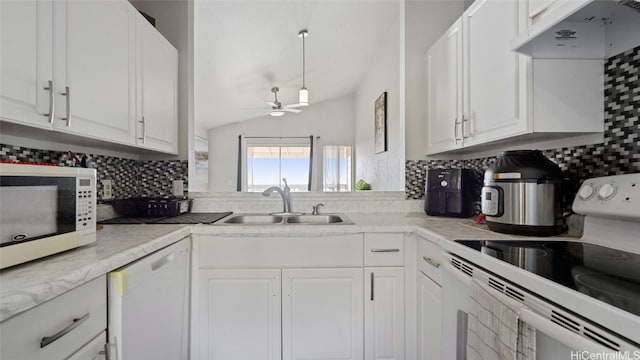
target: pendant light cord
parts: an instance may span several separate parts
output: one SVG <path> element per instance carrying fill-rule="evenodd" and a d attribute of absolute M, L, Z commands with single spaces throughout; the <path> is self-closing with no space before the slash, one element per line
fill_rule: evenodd
<path fill-rule="evenodd" d="M 302 35 L 303 47 L 303 88 L 305 88 L 305 72 L 306 68 L 305 59 L 305 39 L 306 35 L 304 34 Z"/>

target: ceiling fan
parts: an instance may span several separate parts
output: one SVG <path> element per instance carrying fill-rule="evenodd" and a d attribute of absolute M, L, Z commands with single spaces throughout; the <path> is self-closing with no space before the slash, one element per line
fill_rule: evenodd
<path fill-rule="evenodd" d="M 299 113 L 303 110 L 298 109 L 294 109 L 295 105 L 283 105 L 278 99 L 277 94 L 280 88 L 276 87 L 272 87 L 270 92 L 274 93 L 274 102 L 264 102 L 268 105 L 271 106 L 271 110 L 263 115 L 276 116 L 283 116 L 286 112 Z"/>

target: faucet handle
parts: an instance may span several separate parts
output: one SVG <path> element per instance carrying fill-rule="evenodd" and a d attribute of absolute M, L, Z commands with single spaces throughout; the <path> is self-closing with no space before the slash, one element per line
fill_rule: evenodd
<path fill-rule="evenodd" d="M 286 179 L 287 178 L 282 178 L 282 179 L 284 183 L 284 188 L 287 188 L 288 187 L 288 183 Z"/>
<path fill-rule="evenodd" d="M 319 208 L 325 205 L 323 203 L 319 203 L 316 205 L 311 207 L 313 208 L 312 212 L 312 215 L 319 215 Z"/>

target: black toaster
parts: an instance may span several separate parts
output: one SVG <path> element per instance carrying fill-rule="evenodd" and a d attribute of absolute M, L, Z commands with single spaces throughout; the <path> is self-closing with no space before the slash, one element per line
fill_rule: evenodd
<path fill-rule="evenodd" d="M 476 204 L 479 200 L 479 184 L 477 173 L 471 169 L 429 169 L 427 172 L 427 178 L 425 184 L 425 197 L 424 210 L 428 215 L 437 216 L 462 217 L 471 217 L 476 211 Z"/>

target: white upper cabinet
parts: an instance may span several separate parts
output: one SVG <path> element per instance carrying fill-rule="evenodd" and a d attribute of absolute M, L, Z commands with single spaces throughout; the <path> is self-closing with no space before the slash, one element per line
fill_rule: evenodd
<path fill-rule="evenodd" d="M 588 134 L 602 134 L 604 121 L 604 65 L 602 60 L 532 59 L 511 50 L 511 40 L 525 29 L 528 23 L 528 4 L 521 1 L 476 0 L 464 13 L 460 19 L 431 47 L 427 54 L 428 80 L 427 155 L 450 152 L 471 152 L 477 145 L 508 143 L 531 144 L 537 141 Z M 551 5 L 541 0 L 532 5 L 540 13 L 540 8 Z"/>
<path fill-rule="evenodd" d="M 139 17 L 138 24 L 139 43 L 138 50 L 139 65 L 138 76 L 139 92 L 137 121 L 142 125 L 138 127 L 137 142 L 139 146 L 150 149 L 174 154 L 178 153 L 178 120 L 177 116 L 178 58 L 177 50 L 163 37 L 156 31 L 146 19 Z"/>
<path fill-rule="evenodd" d="M 48 115 L 52 113 L 53 99 L 53 91 L 48 83 L 53 80 L 52 43 L 51 34 L 52 20 L 52 2 L 23 0 L 25 1 L 0 1 L 0 119 L 6 121 L 47 129 L 51 128 L 53 117 Z"/>
<path fill-rule="evenodd" d="M 102 0 L 90 1 L 68 0 L 52 1 L 42 0 L 0 1 L 0 37 L 2 49 L 0 53 L 0 120 L 78 136 L 79 143 L 86 138 L 174 154 L 178 151 L 177 96 L 178 58 L 176 49 L 125 0 Z M 62 137 L 66 143 L 74 137 Z"/>
<path fill-rule="evenodd" d="M 478 0 L 462 15 L 464 33 L 463 40 L 464 93 L 463 120 L 463 134 L 465 145 L 479 144 L 527 131 L 527 122 L 525 109 L 520 103 L 520 93 L 526 91 L 521 76 L 521 67 L 526 67 L 526 60 L 521 61 L 519 54 L 511 52 L 510 41 L 518 32 L 518 5 L 516 1 Z"/>
<path fill-rule="evenodd" d="M 55 86 L 58 103 L 54 127 L 63 131 L 92 138 L 130 145 L 135 145 L 134 109 L 135 99 L 135 10 L 128 2 L 118 1 L 67 1 L 55 3 L 54 7 L 56 22 L 54 41 Z"/>
<path fill-rule="evenodd" d="M 459 18 L 429 50 L 426 55 L 428 84 L 427 93 L 427 153 L 436 153 L 460 148 L 463 144 L 461 131 L 462 117 L 462 22 Z"/>

